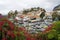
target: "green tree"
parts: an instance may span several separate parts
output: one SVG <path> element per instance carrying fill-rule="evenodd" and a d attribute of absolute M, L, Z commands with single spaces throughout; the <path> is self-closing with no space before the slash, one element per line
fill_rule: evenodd
<path fill-rule="evenodd" d="M 40 15 L 40 16 L 43 20 L 44 15 L 45 17 L 45 12 L 46 12 L 43 8 L 43 11 Z"/>
<path fill-rule="evenodd" d="M 23 14 L 26 14 L 30 11 L 27 10 L 23 10 Z"/>
<path fill-rule="evenodd" d="M 13 15 L 13 11 L 12 10 L 8 12 L 8 17 L 12 17 Z"/>
<path fill-rule="evenodd" d="M 52 16 L 53 22 L 57 17 L 58 15 L 56 11 L 54 12 L 53 12 Z"/>
<path fill-rule="evenodd" d="M 46 36 L 48 36 L 48 40 L 60 40 L 60 21 L 56 21 L 58 22 L 54 22 L 52 28 L 47 34 Z"/>
<path fill-rule="evenodd" d="M 37 7 L 38 11 L 40 8 L 41 7 Z"/>
<path fill-rule="evenodd" d="M 30 12 L 35 10 L 33 9 L 35 8 L 32 8 L 31 7 Z"/>
<path fill-rule="evenodd" d="M 57 16 L 60 21 L 60 15 Z"/>
<path fill-rule="evenodd" d="M 16 9 L 14 13 L 15 15 L 15 17 L 18 13 L 18 12 Z"/>

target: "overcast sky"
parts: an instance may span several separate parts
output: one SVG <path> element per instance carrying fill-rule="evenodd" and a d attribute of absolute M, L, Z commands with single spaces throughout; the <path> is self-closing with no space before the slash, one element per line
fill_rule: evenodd
<path fill-rule="evenodd" d="M 48 11 L 52 11 L 52 10 L 55 6 L 60 4 L 60 0 L 0 0 L 0 13 L 4 14 L 3 15 L 7 14 L 10 10 L 18 10 L 19 11 L 27 8 L 36 7 L 40 7 L 46 9 Z"/>

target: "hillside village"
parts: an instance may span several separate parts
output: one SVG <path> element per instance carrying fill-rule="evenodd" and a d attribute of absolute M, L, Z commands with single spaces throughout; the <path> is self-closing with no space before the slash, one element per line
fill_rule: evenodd
<path fill-rule="evenodd" d="M 42 8 L 37 7 L 36 9 L 35 7 L 30 9 L 26 9 L 22 11 L 16 11 L 18 10 L 12 11 L 13 10 L 9 11 L 7 18 L 12 22 L 16 25 L 15 26 L 21 27 L 25 27 L 26 29 L 26 31 L 27 29 L 29 33 L 37 33 L 41 31 L 41 32 L 45 30 L 46 28 L 51 27 L 53 22 L 58 21 L 58 18 L 55 14 L 57 11 L 58 16 L 59 15 L 59 11 L 60 11 L 58 8 L 58 5 L 55 10 L 55 7 L 52 12 L 46 12 L 46 10 Z M 56 16 L 55 18 L 52 16 L 53 14 Z M 54 19 L 54 20 L 53 21 L 53 19 Z"/>
<path fill-rule="evenodd" d="M 0 0 L 0 40 L 60 40 L 60 0 Z"/>
<path fill-rule="evenodd" d="M 27 10 L 28 12 L 27 13 L 23 13 L 23 11 L 19 12 L 15 11 L 18 13 L 14 16 L 15 15 L 11 16 L 10 16 L 9 20 L 10 20 L 15 24 L 20 27 L 25 27 L 27 31 L 28 29 L 29 31 L 27 32 L 32 33 L 38 33 L 39 31 L 43 31 L 49 26 L 50 27 L 51 26 L 53 21 L 52 18 L 52 11 L 51 13 L 49 12 L 45 12 L 45 10 L 41 8 L 37 10 L 37 8 L 33 8 L 33 10 L 29 12 L 29 10 Z M 43 11 L 45 15 L 42 19 L 40 16 L 42 12 L 43 13 Z M 14 14 L 14 12 L 12 11 L 8 12 Z M 14 20 L 16 21 L 18 22 L 14 22 Z M 26 12 L 25 10 L 24 12 Z M 10 15 L 10 14 L 9 13 L 9 15 Z"/>

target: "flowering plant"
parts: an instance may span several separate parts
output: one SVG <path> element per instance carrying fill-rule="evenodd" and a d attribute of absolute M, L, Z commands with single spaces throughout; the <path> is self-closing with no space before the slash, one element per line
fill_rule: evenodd
<path fill-rule="evenodd" d="M 0 30 L 1 36 L 0 37 L 3 37 L 1 38 L 0 39 L 4 40 L 5 38 L 5 40 L 10 37 L 13 38 L 15 37 L 15 34 L 13 33 L 14 27 L 13 23 L 9 22 L 11 21 L 6 20 L 2 20 L 1 22 L 0 20 Z"/>
<path fill-rule="evenodd" d="M 45 35 L 49 32 L 47 31 L 51 32 L 49 30 L 53 29 L 52 28 L 52 27 L 47 28 L 46 30 L 37 34 L 32 34 L 28 33 L 26 29 L 24 28 L 26 27 L 17 27 L 10 21 L 6 19 L 2 19 L 1 21 L 0 19 L 0 40 L 47 40 L 49 38 Z"/>

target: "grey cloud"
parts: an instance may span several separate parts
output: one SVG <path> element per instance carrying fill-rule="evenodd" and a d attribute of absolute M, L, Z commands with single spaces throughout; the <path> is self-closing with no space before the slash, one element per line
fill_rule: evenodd
<path fill-rule="evenodd" d="M 33 7 L 38 7 L 38 6 L 47 10 L 48 11 L 52 11 L 53 8 L 59 4 L 60 4 L 60 0 L 0 0 L 0 11 L 3 15 L 3 13 L 7 14 L 9 10 L 17 10 L 15 9 L 20 10 L 21 10 L 25 8 L 25 9 Z"/>

